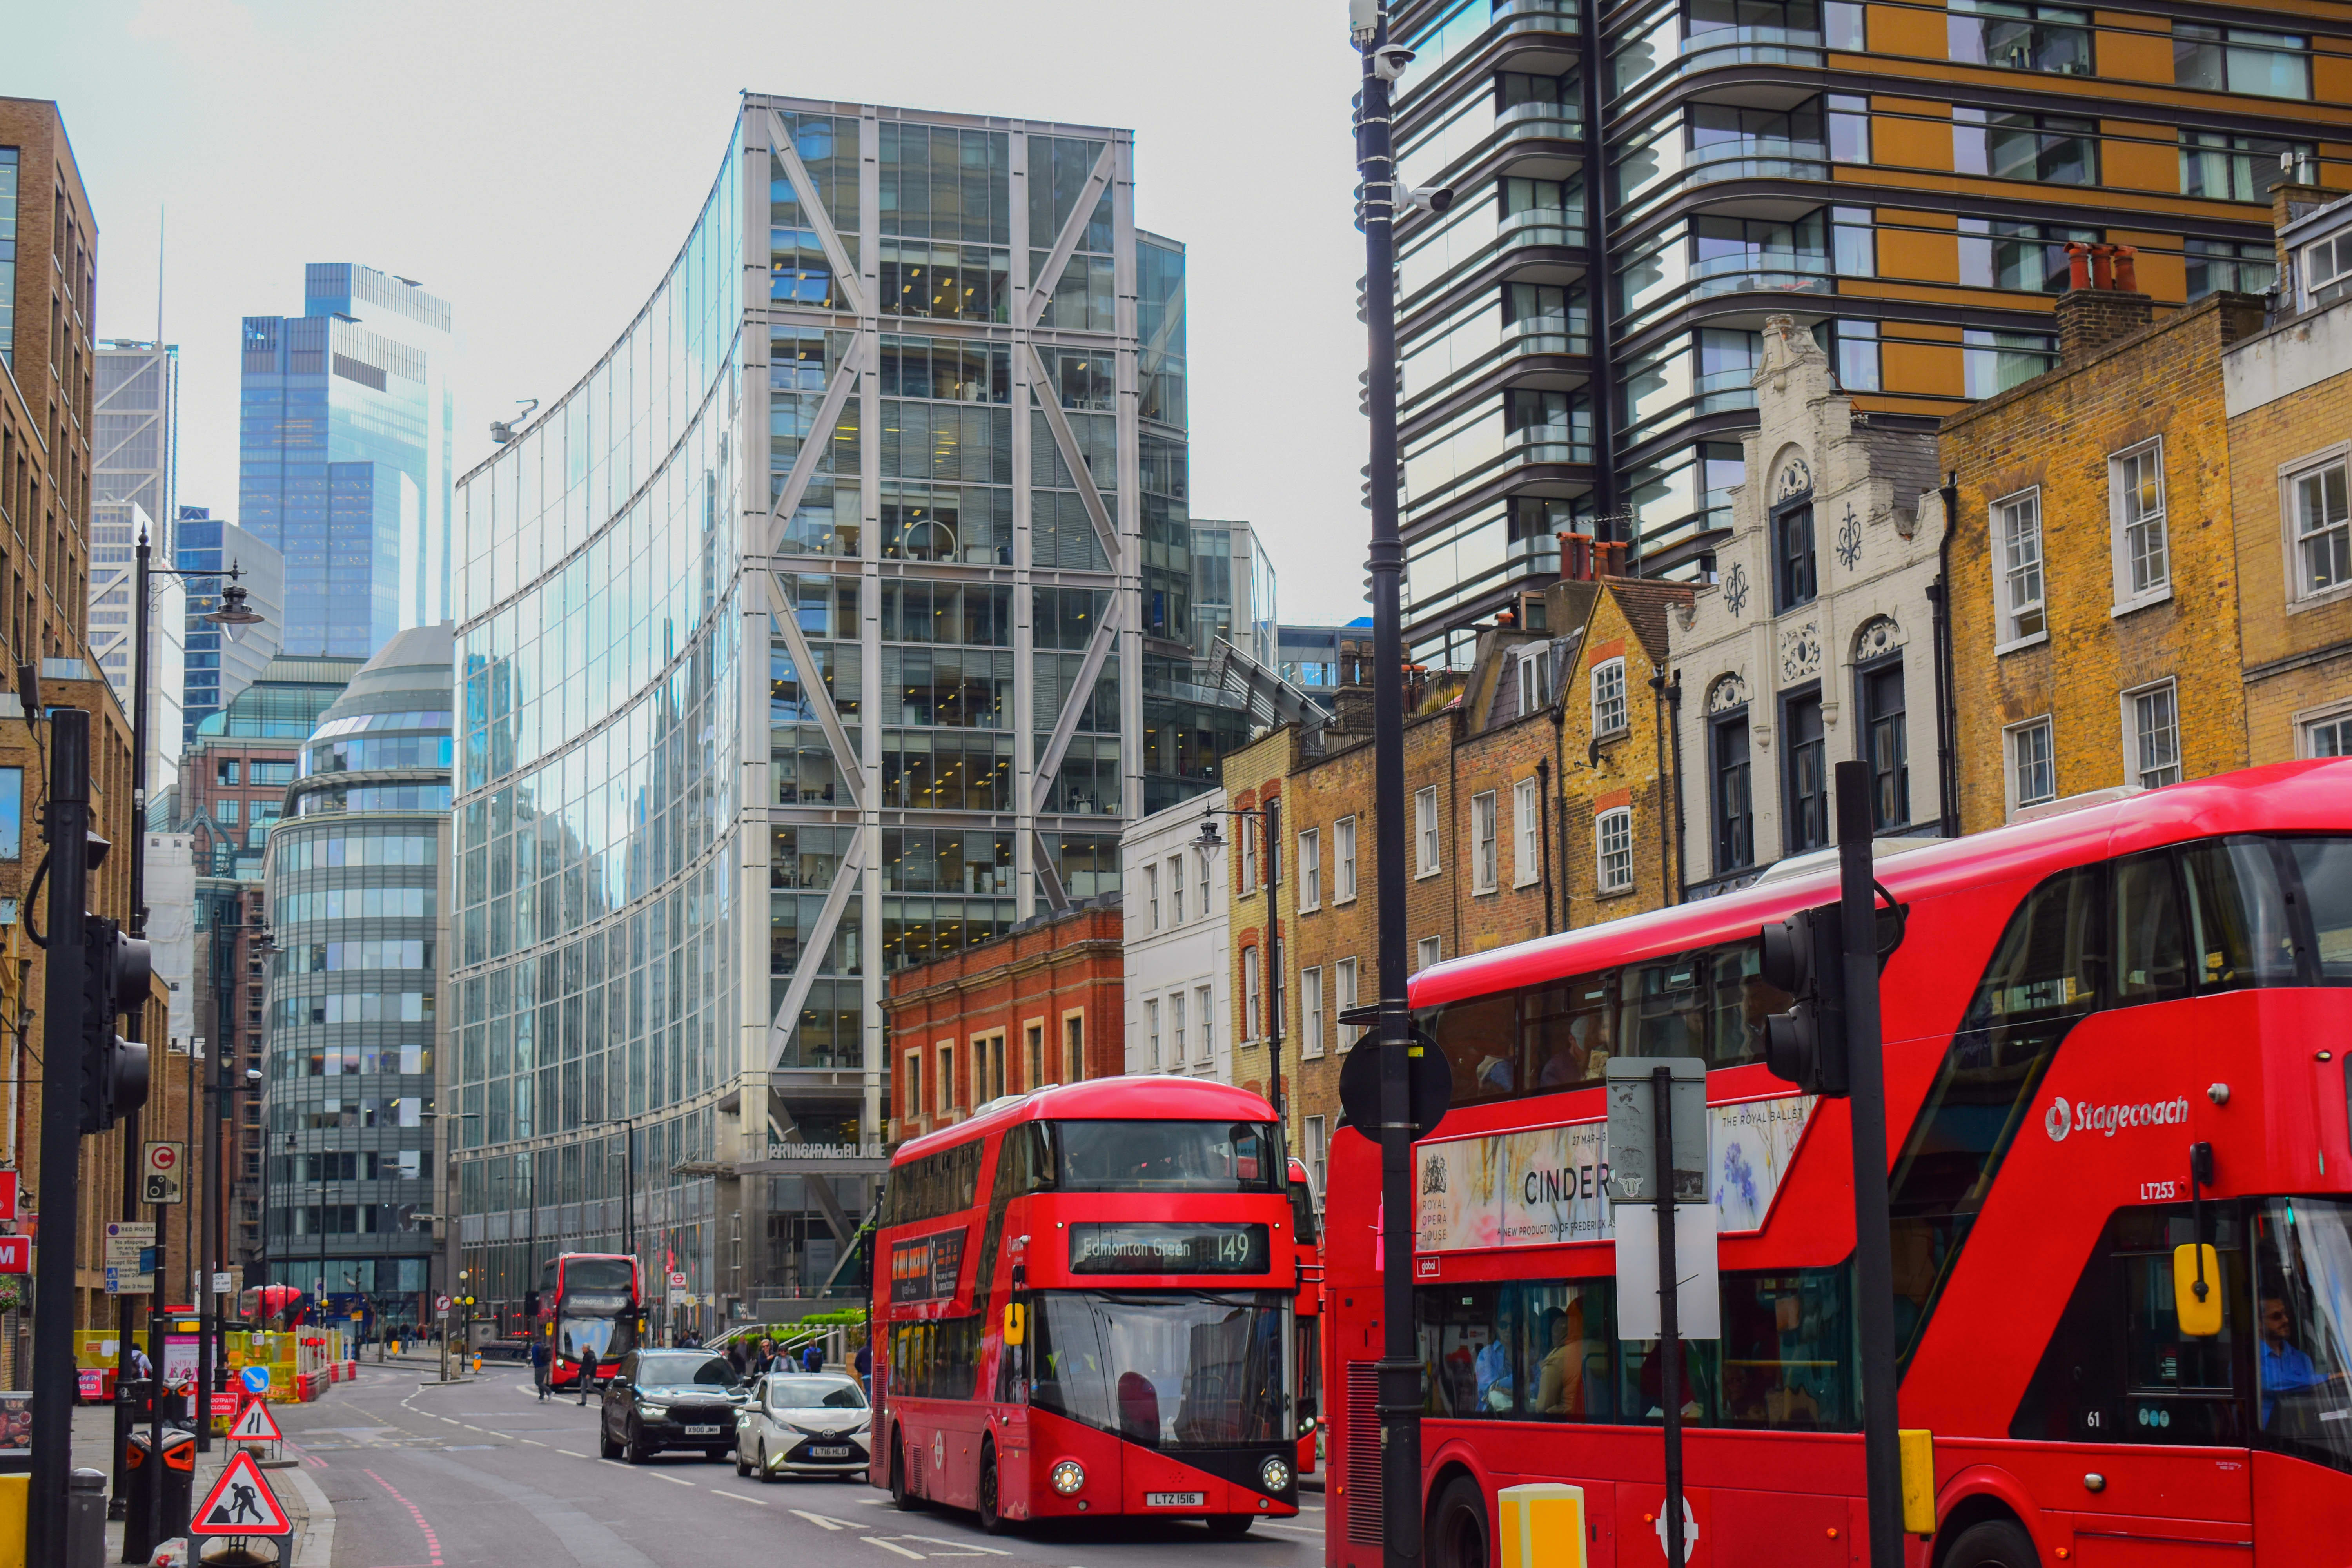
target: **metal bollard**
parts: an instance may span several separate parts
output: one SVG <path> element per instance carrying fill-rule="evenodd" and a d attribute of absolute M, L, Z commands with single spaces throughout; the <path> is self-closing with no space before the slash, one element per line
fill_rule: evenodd
<path fill-rule="evenodd" d="M 90 1468 L 75 1468 L 69 1473 L 65 1526 L 66 1558 L 63 1568 L 101 1568 L 105 1552 L 106 1492 L 108 1479 L 105 1472 Z"/>

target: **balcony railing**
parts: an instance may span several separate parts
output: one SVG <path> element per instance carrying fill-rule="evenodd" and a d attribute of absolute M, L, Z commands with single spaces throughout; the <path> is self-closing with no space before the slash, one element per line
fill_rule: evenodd
<path fill-rule="evenodd" d="M 1540 316 L 1506 324 L 1502 331 L 1501 352 L 1507 357 L 1537 354 L 1580 354 L 1589 353 L 1589 338 L 1581 328 L 1572 329 L 1570 321 L 1565 317 Z"/>
<path fill-rule="evenodd" d="M 1564 208 L 1532 207 L 1505 216 L 1497 226 L 1497 243 L 1506 249 L 1535 246 L 1574 246 L 1583 244 L 1583 231 L 1574 214 Z"/>
<path fill-rule="evenodd" d="M 1580 133 L 1580 117 L 1575 105 L 1539 101 L 1517 103 L 1497 112 L 1495 121 L 1496 133 L 1502 142 L 1528 139 L 1576 139 Z"/>
<path fill-rule="evenodd" d="M 1506 433 L 1504 461 L 1507 466 L 1543 463 L 1590 463 L 1593 451 L 1589 438 L 1579 440 L 1570 426 L 1546 424 L 1526 426 Z"/>
<path fill-rule="evenodd" d="M 1830 257 L 1801 252 L 1716 257 L 1694 263 L 1689 272 L 1695 295 L 1702 298 L 1738 292 L 1760 291 L 1834 293 L 1834 268 Z"/>
<path fill-rule="evenodd" d="M 1689 152 L 1683 173 L 1686 182 L 1694 184 L 1737 179 L 1761 178 L 1826 180 L 1830 177 L 1830 155 L 1826 144 L 1775 137 L 1741 137 L 1694 146 Z"/>
<path fill-rule="evenodd" d="M 1681 44 L 1678 75 L 1738 64 L 1769 64 L 1818 67 L 1824 65 L 1823 38 L 1818 31 L 1759 26 L 1712 28 L 1685 37 Z"/>
<path fill-rule="evenodd" d="M 1512 32 L 1523 30 L 1575 33 L 1579 28 L 1577 0 L 1496 0 L 1492 12 L 1492 25 Z"/>

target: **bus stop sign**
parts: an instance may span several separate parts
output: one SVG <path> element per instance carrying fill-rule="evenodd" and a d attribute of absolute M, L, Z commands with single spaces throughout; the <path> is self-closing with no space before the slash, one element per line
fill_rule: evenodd
<path fill-rule="evenodd" d="M 1700 1058 L 1612 1058 L 1605 1066 L 1607 1101 L 1606 1160 L 1610 1173 L 1606 1193 L 1613 1203 L 1656 1203 L 1653 1072 L 1663 1067 L 1669 1071 L 1675 1204 L 1701 1204 L 1706 1201 L 1708 1117 L 1706 1106 L 1706 1062 Z"/>

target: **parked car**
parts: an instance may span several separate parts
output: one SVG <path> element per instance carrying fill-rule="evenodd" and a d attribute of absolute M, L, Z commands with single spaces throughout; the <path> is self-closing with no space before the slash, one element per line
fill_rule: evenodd
<path fill-rule="evenodd" d="M 737 1419 L 736 1467 L 739 1477 L 757 1474 L 763 1482 L 772 1482 L 783 1476 L 834 1476 L 855 1480 L 865 1479 L 869 1462 L 871 1410 L 858 1380 L 841 1374 L 778 1372 L 760 1378 Z"/>
<path fill-rule="evenodd" d="M 698 1449 L 710 1461 L 724 1460 L 734 1447 L 738 1415 L 750 1398 L 740 1378 L 724 1358 L 701 1350 L 634 1350 L 623 1357 L 616 1373 L 604 1387 L 599 1450 L 606 1459 L 626 1457 L 630 1463 L 642 1463 L 663 1449 Z"/>

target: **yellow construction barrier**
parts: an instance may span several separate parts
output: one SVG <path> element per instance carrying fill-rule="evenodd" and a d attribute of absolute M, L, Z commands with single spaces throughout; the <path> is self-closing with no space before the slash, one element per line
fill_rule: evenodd
<path fill-rule="evenodd" d="M 0 1475 L 0 1568 L 26 1568 L 29 1483 L 29 1475 Z"/>
<path fill-rule="evenodd" d="M 1582 1488 L 1563 1483 L 1528 1483 L 1503 1489 L 1497 1494 L 1502 1568 L 1586 1568 L 1588 1538 Z"/>

